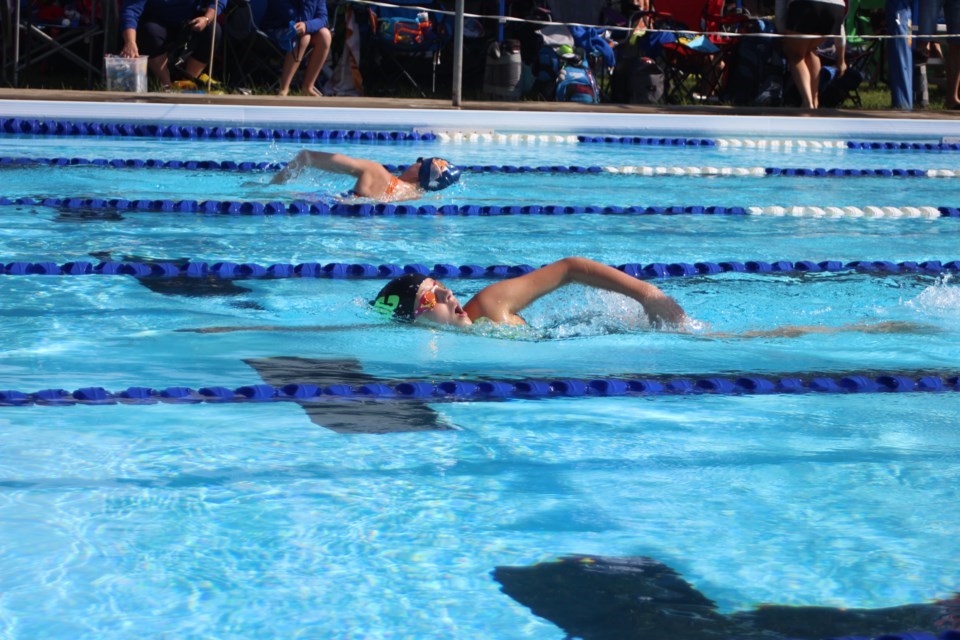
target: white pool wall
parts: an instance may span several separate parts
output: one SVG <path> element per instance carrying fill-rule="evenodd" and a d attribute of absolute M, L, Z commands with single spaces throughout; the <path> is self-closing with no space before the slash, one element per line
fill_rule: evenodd
<path fill-rule="evenodd" d="M 0 100 L 0 117 L 67 119 L 83 121 L 172 123 L 205 125 L 297 128 L 325 126 L 343 128 L 376 129 L 401 128 L 406 129 L 514 132 L 603 133 L 622 135 L 664 135 L 681 132 L 687 135 L 803 138 L 836 136 L 866 138 L 922 137 L 932 139 L 960 136 L 960 120 L 940 119 L 827 117 L 794 117 L 775 115 L 721 115 L 634 113 L 603 113 L 482 110 L 313 107 L 282 107 L 247 105 L 211 105 L 20 100 Z"/>

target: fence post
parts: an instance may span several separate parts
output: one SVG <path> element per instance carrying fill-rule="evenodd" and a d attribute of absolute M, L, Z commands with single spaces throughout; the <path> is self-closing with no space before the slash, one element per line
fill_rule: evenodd
<path fill-rule="evenodd" d="M 464 9 L 464 0 L 456 0 L 456 13 L 454 23 L 454 59 L 452 97 L 452 107 L 457 108 L 461 107 L 462 89 L 463 39 Z"/>

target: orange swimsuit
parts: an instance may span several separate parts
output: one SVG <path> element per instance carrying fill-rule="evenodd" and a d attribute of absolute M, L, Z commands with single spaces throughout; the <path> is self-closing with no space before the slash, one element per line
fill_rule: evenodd
<path fill-rule="evenodd" d="M 391 179 L 386 188 L 384 194 L 385 198 L 391 196 L 400 184 L 399 178 L 395 176 L 391 176 Z"/>

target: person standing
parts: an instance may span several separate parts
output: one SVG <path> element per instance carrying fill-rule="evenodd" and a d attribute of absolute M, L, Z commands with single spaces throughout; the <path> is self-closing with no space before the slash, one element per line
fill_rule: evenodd
<path fill-rule="evenodd" d="M 896 36 L 887 43 L 888 77 L 891 94 L 891 105 L 894 109 L 913 110 L 913 52 L 910 41 L 912 20 L 916 15 L 914 10 L 915 0 L 885 0 L 885 10 L 888 35 Z"/>
<path fill-rule="evenodd" d="M 846 71 L 843 23 L 846 11 L 845 0 L 776 0 L 776 21 L 778 32 L 785 35 L 782 41 L 782 50 L 792 77 L 801 97 L 802 107 L 815 110 L 819 105 L 819 78 L 822 64 L 816 50 L 829 37 L 836 37 L 838 77 Z"/>
<path fill-rule="evenodd" d="M 920 35 L 933 35 L 936 31 L 937 20 L 942 9 L 948 34 L 947 40 L 948 44 L 947 53 L 945 57 L 946 67 L 946 79 L 944 108 L 950 110 L 960 110 L 960 0 L 919 0 L 918 31 Z M 918 50 L 928 57 L 931 46 L 931 39 L 922 39 L 918 44 Z"/>

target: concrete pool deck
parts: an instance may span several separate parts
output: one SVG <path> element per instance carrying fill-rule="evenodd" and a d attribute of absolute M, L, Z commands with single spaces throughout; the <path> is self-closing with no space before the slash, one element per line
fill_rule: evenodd
<path fill-rule="evenodd" d="M 542 135 L 546 134 L 673 137 L 694 136 L 736 140 L 795 139 L 887 140 L 896 138 L 927 142 L 960 140 L 960 112 L 929 111 L 903 112 L 891 110 L 805 110 L 797 108 L 754 108 L 719 106 L 642 105 L 467 101 L 457 109 L 448 100 L 403 98 L 327 97 L 322 98 L 171 93 L 132 93 L 68 90 L 18 89 L 0 89 L 0 117 L 82 121 L 173 124 L 203 126 L 293 129 L 335 128 L 345 130 L 406 130 L 469 134 Z"/>
<path fill-rule="evenodd" d="M 131 93 L 96 91 L 0 88 L 0 100 L 5 101 L 95 102 L 132 104 L 250 106 L 277 108 L 292 107 L 298 108 L 379 109 L 400 109 L 456 111 L 449 100 L 375 97 L 332 97 L 314 98 L 291 96 L 284 97 L 265 95 L 216 95 L 181 93 Z M 612 104 L 587 105 L 541 101 L 504 102 L 486 101 L 464 101 L 459 111 L 541 112 L 581 114 L 599 113 L 610 114 L 649 114 L 758 116 L 774 118 L 800 117 L 935 120 L 960 120 L 960 111 L 944 111 L 940 110 L 918 111 L 826 109 L 814 111 L 797 108 L 779 107 L 771 108 L 706 105 L 687 106 L 669 105 L 634 105 Z"/>

